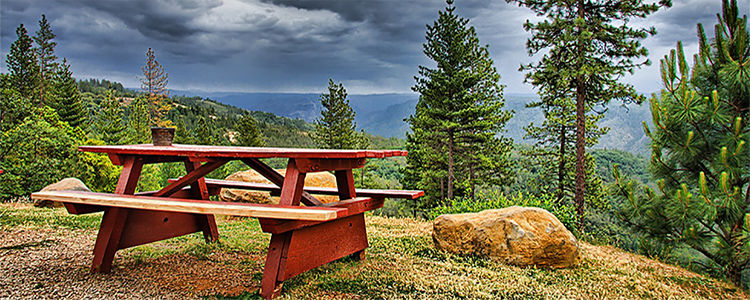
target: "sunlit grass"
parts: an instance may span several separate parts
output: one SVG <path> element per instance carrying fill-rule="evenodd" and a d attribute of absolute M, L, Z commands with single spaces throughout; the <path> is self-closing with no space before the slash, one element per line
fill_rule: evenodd
<path fill-rule="evenodd" d="M 746 299 L 750 296 L 728 283 L 703 276 L 609 246 L 593 246 L 582 242 L 582 261 L 576 268 L 552 270 L 514 267 L 490 259 L 453 255 L 436 250 L 433 245 L 431 223 L 413 219 L 399 219 L 367 216 L 367 227 L 370 245 L 365 260 L 357 261 L 347 258 L 308 271 L 285 282 L 280 299 Z M 246 290 L 224 294 L 203 294 L 210 299 L 260 299 L 258 292 L 270 234 L 262 233 L 257 219 L 216 216 L 221 239 L 218 243 L 205 243 L 202 234 L 197 233 L 119 251 L 120 261 L 135 261 L 136 265 L 156 263 L 161 258 L 186 256 L 199 260 L 232 267 L 229 272 L 248 281 Z M 67 214 L 64 209 L 41 209 L 23 205 L 7 205 L 0 205 L 0 230 L 10 227 L 76 229 L 86 229 L 95 234 L 101 214 L 76 216 Z"/>

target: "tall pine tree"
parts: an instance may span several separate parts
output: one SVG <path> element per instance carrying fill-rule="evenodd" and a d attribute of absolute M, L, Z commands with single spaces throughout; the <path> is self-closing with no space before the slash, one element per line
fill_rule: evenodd
<path fill-rule="evenodd" d="M 127 128 L 123 122 L 123 115 L 124 113 L 120 103 L 117 100 L 114 95 L 114 91 L 111 89 L 107 91 L 106 98 L 101 102 L 99 111 L 96 116 L 96 122 L 93 123 L 94 128 L 98 134 L 100 140 L 104 142 L 107 145 L 118 145 L 125 144 L 126 140 Z"/>
<path fill-rule="evenodd" d="M 52 40 L 57 36 L 52 31 L 50 25 L 47 20 L 46 15 L 42 14 L 42 18 L 39 22 L 39 29 L 33 38 L 37 45 L 36 50 L 35 48 L 38 64 L 38 74 L 39 78 L 38 85 L 38 91 L 37 99 L 39 103 L 39 107 L 46 105 L 51 106 L 49 99 L 53 92 L 53 86 L 58 66 L 57 57 L 54 53 L 54 48 L 58 44 Z"/>
<path fill-rule="evenodd" d="M 567 64 L 571 63 L 572 56 L 569 49 L 561 48 L 555 48 L 543 57 L 540 64 L 548 67 L 534 69 L 533 65 L 521 66 L 521 70 L 534 70 L 526 74 L 525 80 L 538 88 L 540 100 L 526 105 L 527 108 L 537 108 L 541 110 L 545 119 L 542 124 L 536 125 L 532 123 L 523 128 L 526 133 L 525 137 L 534 141 L 534 147 L 522 153 L 541 169 L 539 176 L 535 177 L 533 185 L 540 187 L 549 187 L 545 192 L 551 192 L 557 196 L 558 205 L 567 204 L 568 200 L 573 200 L 575 193 L 575 160 L 576 128 L 575 99 L 571 94 L 570 90 L 565 88 L 566 82 L 566 76 L 560 70 Z M 587 153 L 586 158 L 586 202 L 599 201 L 602 197 L 602 180 L 596 177 L 594 161 L 591 155 Z M 587 115 L 586 122 L 586 146 L 591 147 L 598 143 L 598 138 L 607 132 L 610 128 L 601 128 L 596 125 L 605 115 L 592 112 L 592 108 L 589 102 L 586 108 Z"/>
<path fill-rule="evenodd" d="M 405 120 L 410 124 L 411 133 L 407 135 L 406 147 L 409 152 L 403 180 L 405 187 L 426 190 L 426 195 L 420 202 L 421 208 L 431 208 L 453 198 L 466 194 L 471 197 L 476 187 L 485 184 L 499 184 L 509 177 L 508 159 L 512 146 L 511 139 L 498 137 L 512 113 L 503 110 L 502 88 L 498 83 L 500 77 L 491 60 L 487 48 L 480 46 L 474 27 L 467 26 L 469 21 L 454 14 L 453 0 L 448 0 L 446 10 L 439 12 L 438 20 L 431 26 L 427 24 L 426 42 L 423 46 L 424 54 L 436 63 L 437 68 L 419 66 L 419 76 L 415 76 L 416 84 L 412 89 L 420 94 L 415 113 Z"/>
<path fill-rule="evenodd" d="M 321 117 L 315 120 L 315 129 L 311 137 L 318 146 L 325 149 L 351 149 L 360 148 L 362 144 L 362 139 L 356 131 L 355 113 L 349 104 L 348 94 L 342 83 L 337 84 L 331 79 L 329 79 L 328 92 L 320 95 L 321 104 L 323 108 L 321 112 Z"/>
<path fill-rule="evenodd" d="M 739 17 L 737 1 L 723 0 L 722 15 L 717 15 L 719 23 L 715 27 L 713 40 L 708 39 L 702 25 L 698 23 L 699 48 L 691 71 L 684 54 L 681 42 L 661 62 L 661 72 L 664 90 L 650 99 L 654 127 L 644 125 L 646 133 L 651 139 L 652 156 L 649 168 L 657 182 L 658 192 L 649 188 L 635 189 L 633 181 L 626 182 L 615 169 L 620 195 L 625 201 L 620 217 L 651 238 L 671 246 L 687 246 L 701 254 L 711 262 L 707 267 L 718 273 L 723 273 L 736 285 L 741 286 L 743 273 L 750 269 L 750 150 L 750 126 L 747 118 L 750 113 L 750 33 L 747 27 L 747 16 Z"/>
<path fill-rule="evenodd" d="M 33 49 L 32 40 L 29 35 L 23 24 L 21 24 L 16 28 L 17 40 L 11 44 L 9 53 L 6 59 L 6 65 L 8 66 L 9 74 L 10 86 L 19 93 L 19 96 L 28 99 L 33 99 L 39 83 L 39 77 L 37 59 Z"/>
<path fill-rule="evenodd" d="M 569 97 L 575 100 L 575 154 L 576 165 L 575 182 L 575 204 L 579 216 L 583 216 L 584 212 L 586 185 L 586 120 L 588 108 L 597 105 L 606 105 L 613 100 L 618 100 L 624 103 L 641 103 L 645 98 L 638 94 L 632 85 L 619 82 L 622 77 L 643 65 L 649 64 L 648 60 L 635 61 L 648 54 L 647 50 L 640 44 L 640 40 L 656 33 L 654 28 L 643 29 L 629 27 L 629 21 L 636 18 L 644 18 L 659 9 L 658 4 L 645 4 L 643 0 L 612 1 L 608 0 L 555 0 L 549 1 L 527 0 L 506 0 L 529 8 L 538 15 L 546 17 L 544 21 L 535 24 L 528 21 L 524 24 L 524 28 L 533 34 L 526 44 L 530 55 L 549 50 L 558 57 L 545 55 L 539 63 L 528 66 L 532 73 L 541 72 L 557 72 L 560 76 L 559 80 L 540 82 L 540 86 L 549 86 L 540 90 L 555 94 L 559 97 Z M 661 0 L 661 4 L 670 5 L 669 0 Z"/>
<path fill-rule="evenodd" d="M 73 127 L 79 127 L 84 126 L 88 118 L 88 112 L 86 108 L 77 85 L 75 78 L 72 77 L 72 73 L 66 59 L 63 59 L 62 64 L 58 67 L 54 83 L 54 92 L 56 101 L 50 104 L 57 112 L 61 120 L 66 122 Z"/>

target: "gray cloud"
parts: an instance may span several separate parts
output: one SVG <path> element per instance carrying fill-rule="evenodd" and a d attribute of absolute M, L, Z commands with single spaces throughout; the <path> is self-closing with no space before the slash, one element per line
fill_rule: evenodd
<path fill-rule="evenodd" d="M 0 4 L 0 54 L 6 56 L 10 44 L 16 39 L 15 28 L 23 22 L 32 35 L 42 14 L 46 14 L 59 43 L 56 52 L 59 57 L 67 57 L 73 66 L 74 75 L 80 78 L 94 77 L 120 81 L 136 88 L 147 48 L 152 47 L 170 75 L 170 86 L 175 89 L 243 91 L 318 92 L 324 90 L 328 78 L 343 82 L 352 93 L 409 92 L 418 66 L 432 64 L 422 53 L 426 24 L 432 24 L 446 4 L 443 0 L 405 0 L 323 1 L 283 0 L 137 0 L 78 1 L 4 0 Z M 482 44 L 487 44 L 508 92 L 527 93 L 533 90 L 523 83 L 523 74 L 517 72 L 519 64 L 539 60 L 526 55 L 525 44 L 528 34 L 522 28 L 523 21 L 539 19 L 528 10 L 502 1 L 456 0 L 457 14 L 471 20 L 470 25 L 475 26 Z M 702 21 L 710 32 L 720 7 L 716 0 L 676 0 L 673 8 L 655 13 L 647 19 L 632 21 L 633 26 L 656 26 L 660 34 L 644 41 L 655 64 L 679 40 L 695 42 L 695 24 Z M 645 93 L 659 89 L 658 69 L 652 66 L 627 79 Z M 6 70 L 3 58 L 0 68 Z"/>

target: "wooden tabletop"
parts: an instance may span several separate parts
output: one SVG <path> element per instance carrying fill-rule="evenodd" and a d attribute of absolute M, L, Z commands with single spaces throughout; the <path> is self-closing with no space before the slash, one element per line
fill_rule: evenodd
<path fill-rule="evenodd" d="M 382 158 L 396 156 L 406 156 L 408 151 L 396 150 L 349 150 L 327 149 L 287 148 L 245 147 L 221 146 L 189 145 L 174 144 L 170 146 L 154 146 L 151 144 L 141 144 L 139 145 L 119 145 L 97 146 L 79 146 L 78 151 L 104 153 L 122 155 L 143 155 L 166 156 L 204 157 L 217 158 L 314 158 L 331 159 L 354 158 Z"/>

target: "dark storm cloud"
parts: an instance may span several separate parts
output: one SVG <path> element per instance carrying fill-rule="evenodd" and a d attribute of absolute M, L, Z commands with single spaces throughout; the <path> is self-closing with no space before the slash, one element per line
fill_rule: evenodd
<path fill-rule="evenodd" d="M 74 75 L 80 78 L 94 77 L 120 81 L 135 88 L 147 47 L 153 47 L 159 61 L 170 74 L 170 87 L 177 89 L 229 90 L 295 92 L 318 92 L 325 88 L 328 78 L 344 83 L 351 93 L 392 92 L 408 92 L 419 65 L 433 64 L 421 53 L 427 24 L 432 24 L 446 5 L 444 0 L 297 1 L 293 0 L 128 0 L 82 1 L 2 0 L 0 4 L 0 50 L 5 57 L 11 42 L 16 39 L 15 28 L 23 22 L 32 36 L 42 13 L 46 14 L 59 43 L 55 53 L 60 57 L 67 57 L 73 67 Z M 528 57 L 524 46 L 529 34 L 521 28 L 526 19 L 539 19 L 528 10 L 499 0 L 456 0 L 456 14 L 472 20 L 468 24 L 475 27 L 481 43 L 488 46 L 508 92 L 531 92 L 530 87 L 522 85 L 523 75 L 517 71 L 519 64 L 537 61 L 540 57 Z M 634 20 L 632 24 L 646 27 L 655 26 L 660 34 L 644 41 L 654 63 L 679 41 L 695 40 L 695 24 L 702 21 L 710 33 L 720 6 L 716 0 L 676 0 L 673 8 L 658 12 L 645 20 Z M 658 69 L 639 70 L 630 80 L 639 88 L 649 91 L 658 88 Z M 4 58 L 0 67 L 5 68 Z"/>

